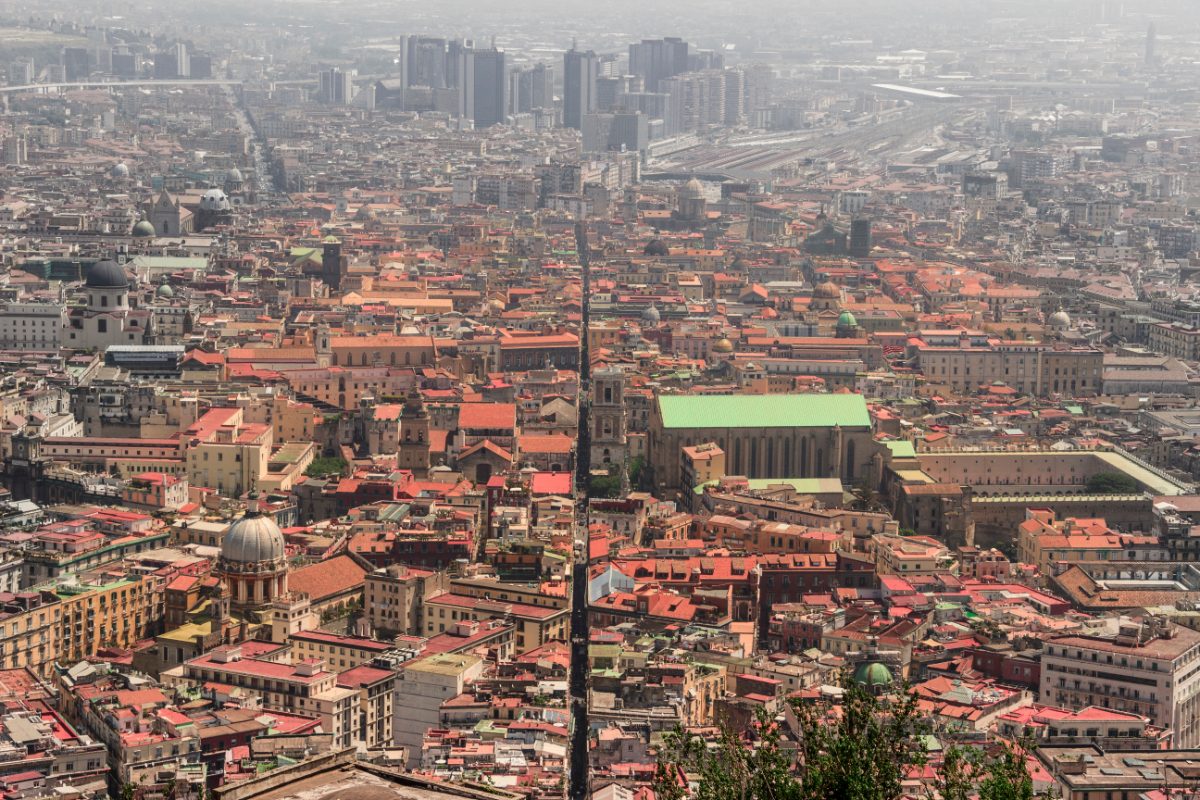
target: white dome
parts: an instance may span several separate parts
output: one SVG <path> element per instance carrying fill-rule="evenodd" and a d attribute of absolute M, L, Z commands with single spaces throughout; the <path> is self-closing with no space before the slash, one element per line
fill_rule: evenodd
<path fill-rule="evenodd" d="M 250 564 L 283 559 L 285 555 L 285 543 L 280 527 L 269 517 L 251 511 L 235 522 L 226 534 L 221 544 L 221 557 L 228 562 Z"/>
<path fill-rule="evenodd" d="M 230 205 L 228 197 L 223 190 L 215 188 L 205 192 L 200 201 L 200 208 L 205 211 L 226 211 L 230 209 Z"/>
<path fill-rule="evenodd" d="M 1066 311 L 1060 310 L 1050 315 L 1047 322 L 1053 327 L 1057 329 L 1066 329 L 1070 327 L 1071 323 L 1070 317 Z"/>
<path fill-rule="evenodd" d="M 110 173 L 111 177 L 117 179 L 121 179 L 129 177 L 130 172 L 128 166 L 122 162 L 116 164 L 111 168 Z"/>

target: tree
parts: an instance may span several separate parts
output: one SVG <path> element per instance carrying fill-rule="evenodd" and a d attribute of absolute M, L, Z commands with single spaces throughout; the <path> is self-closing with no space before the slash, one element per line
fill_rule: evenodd
<path fill-rule="evenodd" d="M 640 479 L 644 466 L 644 456 L 636 456 L 629 464 L 628 472 L 629 482 L 631 486 L 636 487 L 640 485 Z"/>
<path fill-rule="evenodd" d="M 1032 778 L 1028 770 L 1027 757 L 1033 748 L 1032 740 L 1024 740 L 1013 746 L 1001 742 L 999 753 L 990 756 L 977 748 L 952 746 L 945 751 L 942 763 L 938 770 L 935 788 L 940 800 L 969 800 L 973 797 L 983 800 L 1033 800 L 1034 794 Z"/>
<path fill-rule="evenodd" d="M 622 487 L 621 475 L 618 466 L 612 464 L 605 475 L 592 474 L 589 478 L 588 487 L 588 496 L 596 498 L 616 498 L 620 496 Z"/>
<path fill-rule="evenodd" d="M 1092 493 L 1108 494 L 1112 493 L 1131 494 L 1139 492 L 1139 484 L 1132 478 L 1124 473 L 1114 472 L 1101 472 L 1088 477 L 1086 484 L 1087 490 Z"/>
<path fill-rule="evenodd" d="M 679 728 L 664 737 L 664 747 L 657 764 L 652 785 L 658 800 L 683 800 L 689 795 L 680 782 L 682 773 L 692 773 L 699 777 L 693 800 L 803 800 L 799 783 L 792 773 L 791 759 L 780 749 L 780 732 L 778 726 L 763 709 L 759 709 L 756 719 L 744 738 L 727 726 L 722 727 L 716 746 L 710 748 L 702 738 Z"/>
<path fill-rule="evenodd" d="M 925 764 L 926 753 L 923 735 L 927 728 L 920 719 L 916 695 L 905 688 L 889 697 L 876 698 L 847 675 L 842 680 L 844 695 L 835 720 L 829 721 L 830 709 L 822 705 L 800 705 L 796 707 L 801 737 L 801 797 L 821 800 L 837 798 L 847 800 L 895 800 L 903 794 L 902 782 L 910 768 Z"/>
<path fill-rule="evenodd" d="M 867 478 L 863 478 L 852 490 L 855 499 L 852 504 L 854 510 L 865 511 L 876 511 L 881 510 L 882 506 L 877 493 Z"/>
<path fill-rule="evenodd" d="M 696 776 L 695 800 L 897 800 L 903 795 L 902 782 L 909 770 L 925 763 L 924 726 L 919 717 L 915 695 L 906 689 L 889 698 L 877 698 L 863 689 L 846 674 L 843 678 L 844 698 L 838 707 L 823 704 L 794 704 L 799 740 L 796 760 L 780 746 L 782 730 L 762 709 L 745 737 L 725 726 L 711 748 L 701 738 L 678 729 L 665 737 L 653 784 L 658 800 L 682 800 L 689 795 L 679 780 L 684 772 Z"/>
<path fill-rule="evenodd" d="M 343 473 L 348 463 L 343 458 L 334 456 L 335 457 L 327 457 L 315 458 L 305 470 L 304 475 L 311 477 L 324 477 L 344 474 Z"/>
<path fill-rule="evenodd" d="M 979 800 L 1032 800 L 1034 795 L 1032 778 L 1028 770 L 1027 756 L 1031 748 L 1027 743 L 1020 743 L 1014 747 L 1003 745 L 1001 754 L 987 762 L 987 775 L 980 781 L 978 789 Z"/>

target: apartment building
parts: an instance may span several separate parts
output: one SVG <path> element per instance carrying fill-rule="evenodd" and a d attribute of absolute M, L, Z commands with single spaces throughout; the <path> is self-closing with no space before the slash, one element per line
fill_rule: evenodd
<path fill-rule="evenodd" d="M 1147 616 L 1142 618 L 1123 617 L 1105 621 L 1107 626 L 1087 635 L 1062 636 L 1047 640 L 1043 649 L 1039 701 L 1076 710 L 1095 705 L 1145 716 L 1155 725 L 1172 729 L 1174 747 L 1191 748 L 1200 745 L 1200 633 L 1171 623 L 1160 617 Z"/>

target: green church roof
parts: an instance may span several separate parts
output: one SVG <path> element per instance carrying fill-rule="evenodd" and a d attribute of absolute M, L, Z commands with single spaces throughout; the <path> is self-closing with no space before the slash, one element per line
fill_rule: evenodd
<path fill-rule="evenodd" d="M 864 398 L 857 394 L 793 394 L 789 395 L 670 395 L 658 397 L 658 402 L 664 429 L 705 428 L 816 428 L 840 426 L 850 428 L 869 428 L 871 423 Z"/>
<path fill-rule="evenodd" d="M 857 321 L 853 313 L 848 310 L 843 310 L 839 316 L 837 322 L 837 327 L 846 327 L 850 328 L 857 327 Z"/>

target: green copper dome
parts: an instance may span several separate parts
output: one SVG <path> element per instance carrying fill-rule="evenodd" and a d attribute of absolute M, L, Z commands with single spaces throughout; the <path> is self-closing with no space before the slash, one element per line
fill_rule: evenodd
<path fill-rule="evenodd" d="M 857 321 L 854 315 L 849 310 L 843 310 L 839 316 L 837 322 L 837 327 L 850 328 L 857 327 Z"/>
<path fill-rule="evenodd" d="M 150 237 L 155 236 L 156 232 L 153 224 L 147 220 L 141 220 L 132 227 L 132 235 L 138 237 Z"/>
<path fill-rule="evenodd" d="M 859 665 L 852 676 L 855 683 L 868 688 L 875 687 L 888 686 L 893 683 L 894 679 L 889 669 L 884 664 L 877 662 L 866 662 Z"/>

